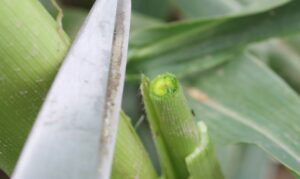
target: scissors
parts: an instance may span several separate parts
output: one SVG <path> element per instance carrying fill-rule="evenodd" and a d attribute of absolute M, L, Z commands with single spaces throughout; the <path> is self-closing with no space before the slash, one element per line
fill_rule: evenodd
<path fill-rule="evenodd" d="M 15 179 L 109 179 L 110 175 L 116 137 L 118 121 L 124 82 L 127 57 L 129 31 L 131 8 L 131 0 L 96 0 L 96 1 L 62 65 L 56 77 L 41 109 L 20 157 L 12 178 Z"/>

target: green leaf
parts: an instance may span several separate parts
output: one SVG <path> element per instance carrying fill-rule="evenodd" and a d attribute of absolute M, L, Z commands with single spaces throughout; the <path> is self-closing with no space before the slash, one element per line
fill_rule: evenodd
<path fill-rule="evenodd" d="M 153 18 L 149 16 L 147 16 L 137 12 L 133 12 L 132 14 L 131 21 L 131 32 L 134 32 L 139 30 L 143 30 L 147 28 L 158 26 L 163 24 L 163 22 L 158 19 Z"/>
<path fill-rule="evenodd" d="M 294 89 L 299 93 L 300 91 L 300 57 L 299 48 L 300 50 L 299 43 L 300 45 L 299 35 L 293 36 L 287 38 L 277 39 L 273 39 L 269 41 L 256 44 L 252 45 L 249 49 L 250 51 L 264 61 Z"/>
<path fill-rule="evenodd" d="M 91 8 L 93 4 L 96 1 L 94 0 L 58 0 L 63 4 L 67 6 L 77 7 L 86 8 Z M 44 1 L 48 1 L 46 0 L 41 0 Z"/>
<path fill-rule="evenodd" d="M 85 19 L 88 14 L 88 10 L 81 8 L 77 8 L 73 7 L 63 6 L 60 4 L 59 4 L 63 11 L 63 17 L 62 21 L 63 27 L 65 31 L 69 36 L 72 40 L 73 38 L 74 40 L 75 36 L 79 30 Z M 52 0 L 40 0 L 40 1 L 47 11 L 51 14 L 53 18 L 56 18 L 58 12 L 57 11 L 54 6 L 52 2 Z"/>
<path fill-rule="evenodd" d="M 254 179 L 252 178 L 258 179 L 275 178 L 275 172 L 276 168 L 268 156 L 266 156 L 264 152 L 262 150 L 255 146 L 249 145 L 243 145 L 243 150 L 241 155 L 242 155 L 241 159 L 238 164 L 238 169 L 236 174 L 234 178 L 237 179 Z"/>
<path fill-rule="evenodd" d="M 64 16 L 63 21 L 62 21 L 65 32 L 68 34 L 71 39 L 74 39 L 81 27 L 85 19 L 89 12 L 83 9 L 75 8 L 63 8 Z"/>
<path fill-rule="evenodd" d="M 300 47 L 300 35 L 298 32 L 298 34 L 291 36 L 289 36 L 283 39 L 284 41 L 288 43 L 296 49 L 298 49 L 299 51 Z"/>
<path fill-rule="evenodd" d="M 274 163 L 269 156 L 267 156 L 263 150 L 254 145 L 246 144 L 241 144 L 237 145 L 218 146 L 218 152 L 222 168 L 227 179 L 261 179 L 274 178 L 275 171 L 277 166 Z"/>
<path fill-rule="evenodd" d="M 290 0 L 191 0 L 187 2 L 184 0 L 175 0 L 176 3 L 185 16 L 191 18 L 203 19 L 214 18 L 218 17 L 222 18 L 225 16 L 229 17 L 230 16 L 236 16 L 253 14 L 263 12 L 282 5 L 286 3 L 290 2 Z"/>
<path fill-rule="evenodd" d="M 0 28 L 1 32 L 0 39 L 0 115 L 0 168 L 9 174 L 13 169 L 16 161 L 29 131 L 51 83 L 64 56 L 68 48 L 69 44 L 67 37 L 58 27 L 56 23 L 41 5 L 38 1 L 30 0 L 23 1 L 15 0 L 0 0 Z"/>
<path fill-rule="evenodd" d="M 298 174 L 300 174 L 300 126 L 300 113 L 299 109 L 300 105 L 300 101 L 299 97 L 282 79 L 277 76 L 264 64 L 253 56 L 246 53 L 231 61 L 209 72 L 202 74 L 190 81 L 189 85 L 193 87 L 188 90 L 190 95 L 197 101 L 192 100 L 193 107 L 197 111 L 199 120 L 205 120 L 210 129 L 215 141 L 224 144 L 229 144 L 241 142 L 250 143 L 254 143 L 266 151 L 279 161 Z"/>
<path fill-rule="evenodd" d="M 273 10 L 272 13 L 268 12 L 250 16 L 237 18 L 197 21 L 184 22 L 152 28 L 139 32 L 133 34 L 130 43 L 128 74 L 128 78 L 137 78 L 141 72 L 151 76 L 151 77 L 166 70 L 180 76 L 196 73 L 195 66 L 200 67 L 199 71 L 209 69 L 231 58 L 233 52 L 239 51 L 250 43 L 261 41 L 276 36 L 281 36 L 295 33 L 300 30 L 300 1 L 293 1 L 283 6 Z M 207 62 L 211 59 L 217 59 L 215 62 Z M 184 68 L 181 66 L 184 62 Z M 209 63 L 212 65 L 207 65 Z"/>
<path fill-rule="evenodd" d="M 56 16 L 57 10 L 57 8 L 56 10 L 51 0 L 38 0 L 49 13 L 54 17 Z M 60 4 L 58 0 L 57 2 Z"/>
<path fill-rule="evenodd" d="M 167 0 L 132 0 L 132 5 L 134 10 L 143 14 L 154 17 L 162 19 L 164 19 L 167 17 L 169 10 L 169 1 Z"/>
<path fill-rule="evenodd" d="M 130 121 L 130 119 L 122 112 L 121 112 L 119 121 L 117 138 L 113 163 L 112 170 L 112 174 L 111 179 L 132 179 L 136 178 L 147 179 L 159 179 L 154 168 L 146 151 Z"/>

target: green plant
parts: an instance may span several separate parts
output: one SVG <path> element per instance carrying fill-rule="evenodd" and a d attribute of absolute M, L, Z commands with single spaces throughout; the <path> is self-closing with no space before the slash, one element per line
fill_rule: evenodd
<path fill-rule="evenodd" d="M 146 110 L 151 128 L 159 155 L 164 177 L 172 179 L 180 178 L 201 179 L 222 179 L 223 175 L 221 171 L 215 155 L 214 150 L 209 138 L 206 126 L 203 122 L 197 124 L 184 96 L 181 86 L 177 80 L 176 77 L 170 74 L 165 74 L 158 76 L 151 82 L 145 77 L 143 78 L 141 88 L 144 100 Z"/>
<path fill-rule="evenodd" d="M 123 108 L 134 119 L 141 115 L 140 100 L 135 98 L 138 91 L 138 84 L 142 73 L 152 78 L 159 74 L 167 72 L 173 73 L 179 78 L 188 97 L 188 102 L 194 112 L 196 121 L 204 121 L 218 152 L 225 177 L 237 179 L 253 178 L 266 179 L 274 169 L 270 156 L 281 163 L 299 178 L 300 172 L 300 114 L 299 110 L 300 104 L 299 92 L 300 80 L 299 32 L 300 28 L 300 2 L 289 0 L 194 0 L 187 2 L 183 0 L 143 2 L 145 0 L 136 0 L 134 5 L 133 26 L 131 35 L 126 82 L 126 88 Z M 46 94 L 69 46 L 68 38 L 37 0 L 0 0 L 0 168 L 7 173 L 11 173 L 29 131 Z M 82 20 L 87 10 L 76 10 L 65 7 L 66 18 L 63 23 L 72 37 Z M 137 129 L 155 166 L 157 167 L 156 156 L 153 150 L 146 122 Z M 169 161 L 168 157 L 162 160 L 165 155 L 162 151 L 166 150 L 160 142 L 155 140 L 161 165 L 168 167 L 169 163 L 163 164 L 162 161 Z M 156 117 L 148 114 L 153 110 L 161 116 L 160 111 L 147 109 L 146 103 L 146 109 L 152 129 Z M 264 150 L 264 154 L 249 145 L 253 144 Z M 248 144 L 242 146 L 226 147 L 238 143 Z M 182 170 L 180 176 L 186 176 L 187 168 Z M 179 19 L 179 22 L 166 23 L 171 19 Z M 145 77 L 142 84 L 148 83 Z M 126 105 L 129 101 L 133 105 Z M 250 159 L 258 161 L 253 163 Z M 159 7 L 159 13 L 155 12 Z"/>
<path fill-rule="evenodd" d="M 122 112 L 120 115 L 119 128 L 117 137 L 115 153 L 112 171 L 112 179 L 127 178 L 135 178 L 154 179 L 158 177 L 154 168 L 147 153 L 133 127 L 129 118 Z"/>

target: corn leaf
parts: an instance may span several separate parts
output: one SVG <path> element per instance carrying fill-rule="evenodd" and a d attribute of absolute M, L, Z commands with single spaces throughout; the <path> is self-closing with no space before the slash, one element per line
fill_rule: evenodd
<path fill-rule="evenodd" d="M 267 39 L 276 36 L 281 36 L 295 33 L 300 30 L 300 24 L 298 19 L 300 18 L 300 1 L 293 1 L 285 5 L 275 9 L 273 11 L 244 17 L 239 17 L 227 19 L 222 19 L 184 22 L 152 28 L 132 34 L 129 54 L 128 79 L 139 78 L 139 73 L 144 73 L 152 77 L 162 72 L 167 71 L 174 73 L 178 76 L 184 76 L 189 74 L 193 74 L 198 71 L 209 69 L 230 59 L 234 53 L 251 43 Z"/>
<path fill-rule="evenodd" d="M 148 179 L 159 179 L 154 168 L 146 151 L 130 121 L 130 119 L 121 111 L 120 117 L 115 152 L 112 169 L 112 174 L 111 179 L 131 179 L 135 178 Z"/>
<path fill-rule="evenodd" d="M 32 0 L 18 1 L 20 0 L 0 0 L 0 27 L 1 31 L 0 40 L 0 130 L 0 168 L 6 172 L 11 173 L 35 117 L 52 81 L 63 58 L 68 48 L 68 38 L 42 6 L 38 1 Z"/>
<path fill-rule="evenodd" d="M 239 145 L 217 146 L 217 149 L 223 171 L 224 171 L 225 178 L 232 179 L 260 179 L 275 178 L 275 171 L 277 167 L 268 155 L 266 155 L 264 151 L 258 147 L 254 145 L 250 144 L 239 144 Z"/>
<path fill-rule="evenodd" d="M 133 12 L 132 14 L 131 31 L 132 32 L 138 31 L 139 30 L 143 30 L 147 28 L 158 26 L 163 24 L 163 22 L 155 18 L 150 17 L 137 12 Z"/>
<path fill-rule="evenodd" d="M 250 51 L 261 59 L 273 70 L 279 75 L 294 89 L 299 93 L 300 91 L 300 57 L 299 48 L 300 50 L 299 43 L 300 45 L 299 35 L 293 36 L 286 38 L 278 38 L 250 46 L 249 49 Z"/>
<path fill-rule="evenodd" d="M 250 143 L 254 143 L 266 151 L 272 156 L 293 171 L 299 175 L 300 173 L 300 153 L 299 149 L 300 145 L 300 119 L 300 101 L 299 97 L 282 79 L 277 76 L 264 64 L 253 56 L 246 53 L 226 64 L 196 77 L 187 85 L 194 86 L 188 90 L 193 99 L 192 102 L 199 119 L 205 120 L 210 129 L 215 141 L 224 144 L 229 144 L 241 142 Z"/>
<path fill-rule="evenodd" d="M 253 14 L 261 12 L 272 9 L 272 8 L 280 6 L 291 1 L 289 0 L 190 0 L 188 3 L 184 0 L 175 0 L 175 1 L 179 8 L 186 17 L 200 19 L 215 18 L 219 17 L 224 18 L 224 16 L 231 16 L 246 15 Z"/>
<path fill-rule="evenodd" d="M 150 0 L 152 1 L 146 0 L 132 0 L 133 8 L 134 10 L 143 14 L 163 19 L 167 17 L 169 10 L 169 1 L 167 0 Z"/>
<path fill-rule="evenodd" d="M 242 154 L 241 152 L 242 157 L 238 164 L 238 170 L 234 176 L 230 178 L 239 179 L 259 179 L 276 178 L 276 171 L 277 167 L 274 163 L 262 150 L 255 146 L 249 145 L 243 145 L 242 150 Z"/>

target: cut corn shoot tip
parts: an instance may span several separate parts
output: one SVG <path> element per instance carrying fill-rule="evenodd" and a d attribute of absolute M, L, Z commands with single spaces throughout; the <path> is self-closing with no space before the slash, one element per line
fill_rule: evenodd
<path fill-rule="evenodd" d="M 153 81 L 152 81 L 150 85 L 150 89 L 151 93 L 155 95 L 155 96 L 162 97 L 166 95 L 175 93 L 178 87 L 177 80 L 175 76 L 171 74 L 168 73 L 157 76 Z"/>

